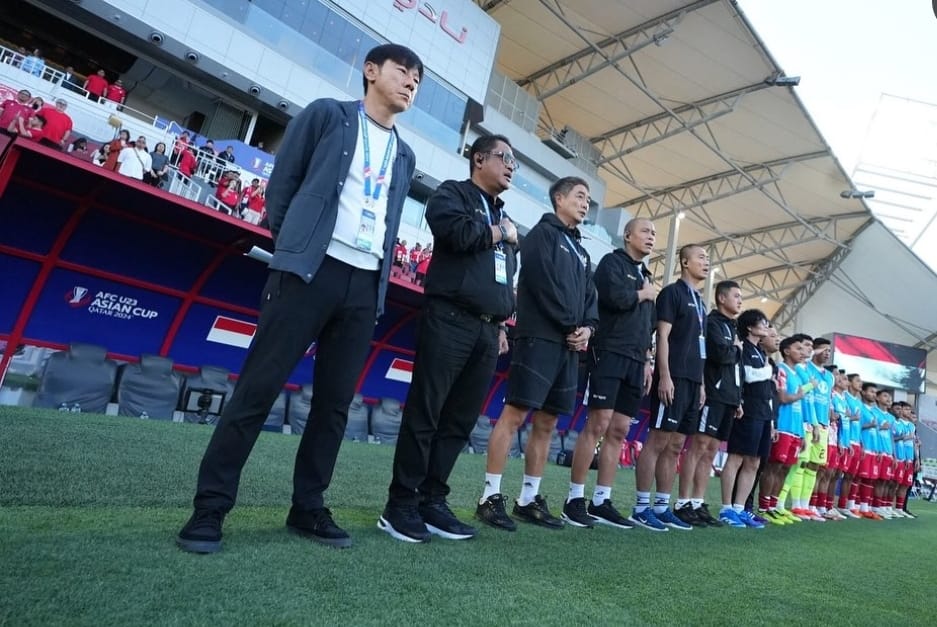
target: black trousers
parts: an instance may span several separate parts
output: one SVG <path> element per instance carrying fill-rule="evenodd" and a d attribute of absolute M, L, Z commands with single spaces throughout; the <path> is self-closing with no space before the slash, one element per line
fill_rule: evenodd
<path fill-rule="evenodd" d="M 235 503 L 241 472 L 271 408 L 291 373 L 313 341 L 317 340 L 312 401 L 306 429 L 302 435 L 295 460 L 292 501 L 294 508 L 304 511 L 323 507 L 323 494 L 330 482 L 347 421 L 348 409 L 374 333 L 379 272 L 357 269 L 327 256 L 313 281 L 307 284 L 295 274 L 271 271 L 265 287 L 257 329 L 231 399 L 227 402 L 200 465 L 196 495 L 193 502 L 196 509 L 229 511 Z"/>
<path fill-rule="evenodd" d="M 498 356 L 498 329 L 496 323 L 487 322 L 445 301 L 428 299 L 419 328 L 413 375 L 404 410 L 394 458 L 392 481 L 389 490 L 389 504 L 394 505 L 416 505 L 420 500 L 445 499 L 450 490 L 447 482 L 456 461 L 477 421 L 480 410 L 490 386 Z"/>

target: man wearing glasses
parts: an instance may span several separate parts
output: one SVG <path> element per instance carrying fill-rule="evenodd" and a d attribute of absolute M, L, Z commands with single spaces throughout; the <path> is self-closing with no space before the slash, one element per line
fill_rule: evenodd
<path fill-rule="evenodd" d="M 508 189 L 518 166 L 507 137 L 489 134 L 476 139 L 469 152 L 470 180 L 443 182 L 427 202 L 426 219 L 434 235 L 433 258 L 424 281 L 426 298 L 417 341 L 414 369 L 398 438 L 387 505 L 377 526 L 399 541 L 426 542 L 432 534 L 458 541 L 474 537 L 476 529 L 458 520 L 447 505 L 449 475 L 474 426 L 488 390 L 499 354 L 508 352 L 505 321 L 514 311 L 517 230 L 505 213 L 500 194 Z"/>
<path fill-rule="evenodd" d="M 585 219 L 589 209 L 589 189 L 585 180 L 575 177 L 564 177 L 555 182 L 548 191 L 555 212 L 545 214 L 526 236 L 521 249 L 522 266 L 518 284 L 518 316 L 505 406 L 489 440 L 485 484 L 475 515 L 483 522 L 500 529 L 514 532 L 516 525 L 506 512 L 501 480 L 511 441 L 529 413 L 533 409 L 531 433 L 526 446 L 524 476 L 520 494 L 513 507 L 514 516 L 527 522 L 554 529 L 562 528 L 563 522 L 551 514 L 539 488 L 558 414 L 571 414 L 574 409 L 578 379 L 579 353 L 585 351 L 598 321 L 597 301 L 588 252 L 581 245 L 578 227 Z"/>

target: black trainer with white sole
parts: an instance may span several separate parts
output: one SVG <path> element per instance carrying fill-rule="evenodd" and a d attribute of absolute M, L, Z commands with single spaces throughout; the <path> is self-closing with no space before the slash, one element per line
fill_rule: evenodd
<path fill-rule="evenodd" d="M 567 500 L 564 505 L 561 517 L 567 523 L 575 527 L 584 528 L 592 528 L 596 522 L 594 518 L 587 513 L 585 499 L 582 497 Z"/>
<path fill-rule="evenodd" d="M 412 505 L 401 506 L 387 505 L 377 524 L 378 528 L 384 531 L 397 540 L 413 543 L 422 543 L 427 542 L 431 539 L 431 535 L 416 507 Z"/>
<path fill-rule="evenodd" d="M 432 534 L 451 540 L 466 540 L 475 537 L 477 530 L 473 527 L 460 521 L 451 510 L 446 501 L 442 499 L 423 502 L 418 509 L 419 514 L 425 524 L 426 529 Z"/>

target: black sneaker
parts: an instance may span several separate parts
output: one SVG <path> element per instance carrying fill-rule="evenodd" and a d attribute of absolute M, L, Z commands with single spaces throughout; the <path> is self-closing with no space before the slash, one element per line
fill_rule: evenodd
<path fill-rule="evenodd" d="M 422 503 L 419 507 L 419 514 L 422 518 L 428 531 L 443 538 L 453 540 L 464 540 L 473 538 L 477 532 L 475 528 L 460 521 L 449 508 L 448 503 L 444 500 L 433 500 Z"/>
<path fill-rule="evenodd" d="M 289 531 L 317 542 L 336 548 L 347 548 L 352 546 L 352 540 L 345 531 L 336 525 L 328 508 L 322 508 L 306 511 L 301 511 L 292 507 L 288 515 L 286 525 Z"/>
<path fill-rule="evenodd" d="M 377 524 L 378 528 L 384 531 L 394 538 L 406 542 L 416 543 L 429 542 L 431 535 L 415 505 L 392 505 L 388 504 L 379 519 Z"/>
<path fill-rule="evenodd" d="M 519 505 L 515 500 L 513 511 L 513 515 L 522 520 L 548 528 L 555 529 L 561 529 L 563 526 L 563 522 L 551 514 L 548 508 L 545 497 L 541 495 L 536 495 L 533 501 L 524 506 Z"/>
<path fill-rule="evenodd" d="M 219 552 L 222 547 L 222 527 L 225 514 L 217 510 L 195 510 L 188 521 L 177 536 L 176 543 L 181 549 L 187 552 L 202 554 L 209 554 Z"/>
<path fill-rule="evenodd" d="M 674 515 L 681 521 L 689 525 L 699 527 L 707 526 L 707 523 L 699 519 L 697 510 L 694 510 L 691 503 L 687 503 L 679 508 L 674 507 L 673 511 Z"/>
<path fill-rule="evenodd" d="M 694 510 L 699 520 L 710 527 L 723 527 L 724 523 L 711 515 L 708 509 L 708 505 L 704 503 L 700 507 Z"/>
<path fill-rule="evenodd" d="M 509 531 L 516 531 L 516 525 L 514 521 L 507 515 L 505 505 L 505 498 L 503 494 L 494 494 L 478 505 L 476 511 L 476 517 L 483 522 L 491 526 Z"/>
<path fill-rule="evenodd" d="M 569 500 L 565 503 L 563 508 L 562 519 L 573 526 L 583 528 L 592 528 L 595 521 L 587 512 L 584 498 L 581 497 Z"/>
<path fill-rule="evenodd" d="M 612 526 L 623 529 L 630 529 L 634 527 L 633 523 L 619 513 L 613 505 L 611 499 L 605 499 L 601 505 L 597 506 L 590 500 L 588 506 L 588 514 L 598 523 Z"/>

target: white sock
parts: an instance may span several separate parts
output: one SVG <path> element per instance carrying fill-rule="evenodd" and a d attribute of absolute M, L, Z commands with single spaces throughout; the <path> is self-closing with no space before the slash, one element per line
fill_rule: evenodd
<path fill-rule="evenodd" d="M 737 503 L 732 505 L 732 509 L 737 513 L 742 513 L 744 510 L 744 504 L 739 504 Z"/>
<path fill-rule="evenodd" d="M 686 505 L 691 503 L 691 499 L 682 499 L 678 498 L 675 503 L 674 508 L 676 509 L 680 509 L 684 507 Z"/>
<path fill-rule="evenodd" d="M 592 502 L 594 506 L 601 506 L 606 500 L 610 499 L 612 488 L 611 486 L 596 485 L 593 493 Z"/>
<path fill-rule="evenodd" d="M 636 491 L 636 504 L 634 508 L 635 513 L 640 513 L 646 510 L 650 505 L 650 492 L 644 492 Z"/>
<path fill-rule="evenodd" d="M 584 484 L 577 484 L 571 482 L 569 486 L 569 493 L 567 501 L 568 502 L 578 498 L 584 498 Z"/>
<path fill-rule="evenodd" d="M 485 502 L 490 496 L 501 493 L 501 484 L 502 474 L 497 474 L 485 473 L 485 482 L 482 496 L 479 502 L 481 504 Z"/>
<path fill-rule="evenodd" d="M 733 509 L 732 505 L 727 503 L 723 503 L 720 511 L 724 511 L 733 510 Z"/>
<path fill-rule="evenodd" d="M 848 499 L 846 505 L 847 509 L 852 510 L 856 508 L 855 500 L 853 499 Z"/>
<path fill-rule="evenodd" d="M 655 514 L 661 514 L 669 509 L 670 494 L 657 492 L 655 494 L 653 510 L 654 510 Z"/>
<path fill-rule="evenodd" d="M 541 478 L 539 477 L 533 477 L 525 474 L 523 478 L 522 488 L 517 502 L 522 507 L 530 504 L 539 493 L 539 489 Z"/>
<path fill-rule="evenodd" d="M 863 512 L 867 512 L 870 510 L 870 506 L 866 503 L 862 503 L 860 506 L 860 511 Z"/>
<path fill-rule="evenodd" d="M 693 498 L 695 499 L 690 499 L 690 503 L 691 503 L 694 510 L 698 509 L 702 506 L 703 502 L 703 499 L 697 499 Z"/>

